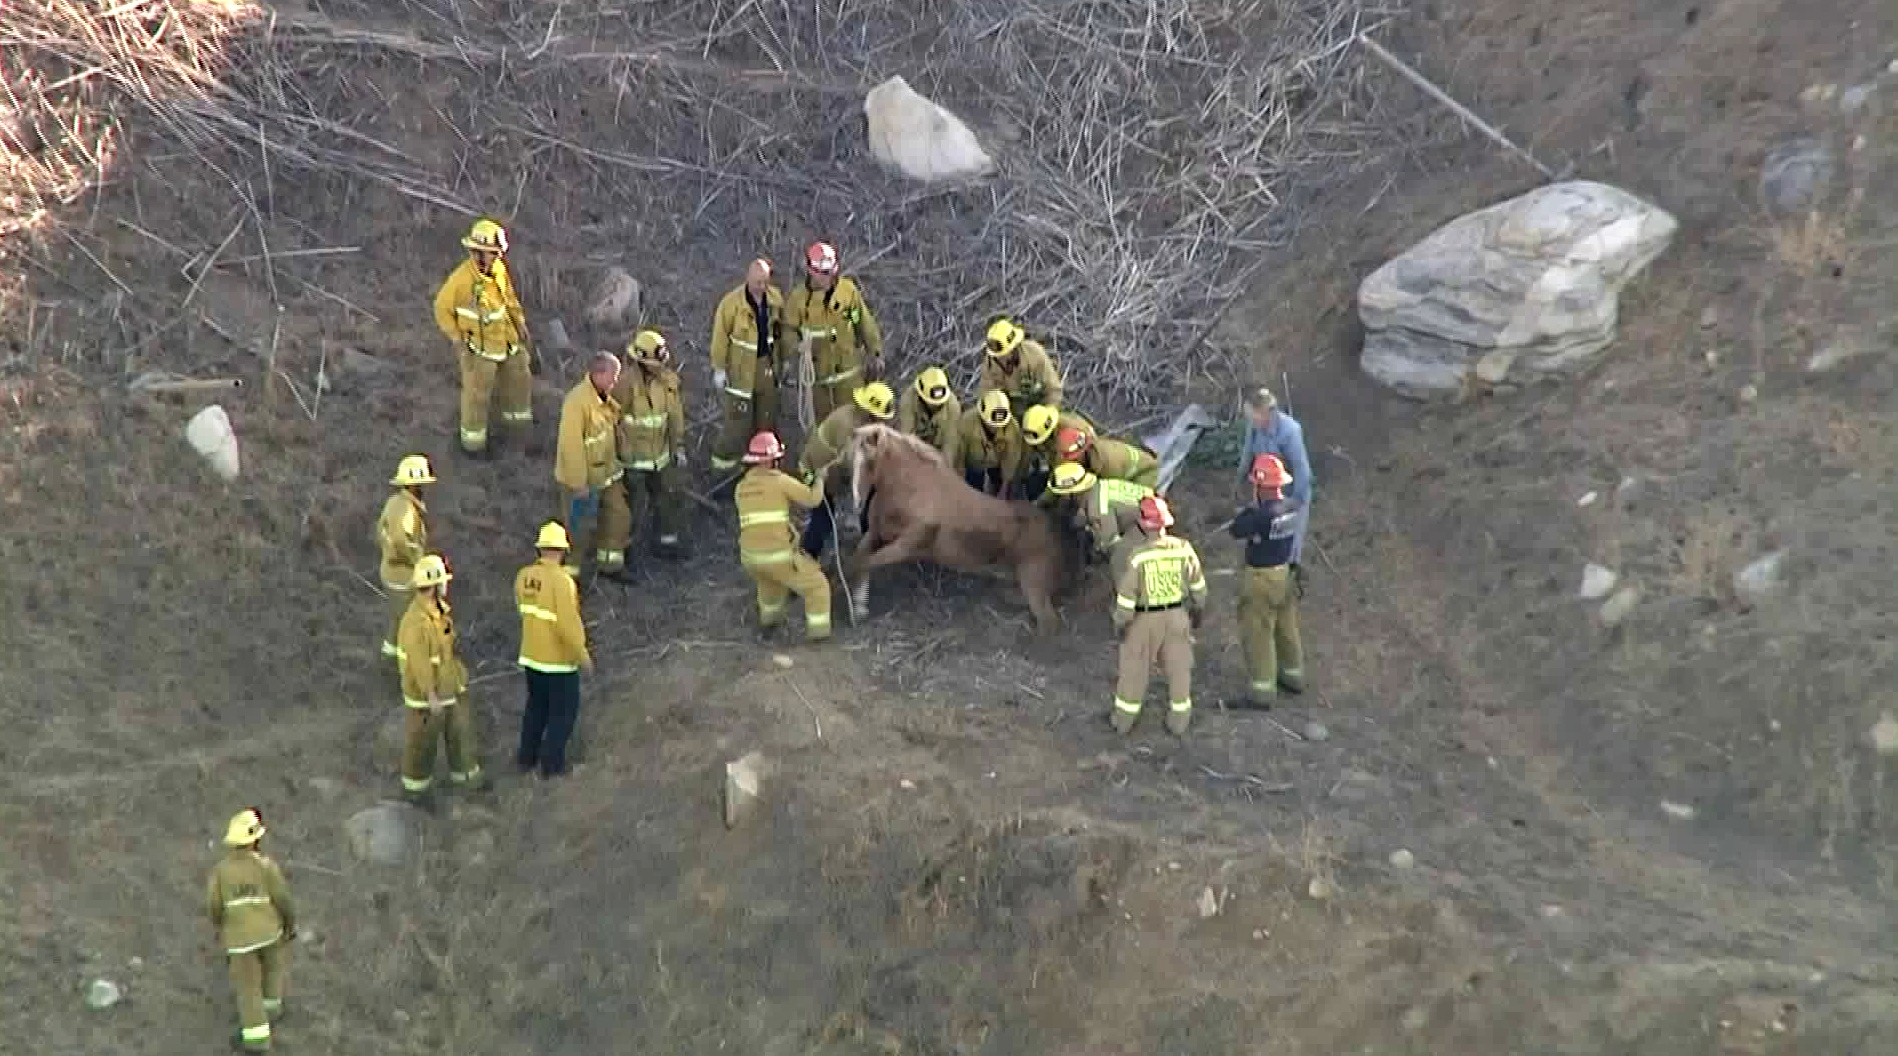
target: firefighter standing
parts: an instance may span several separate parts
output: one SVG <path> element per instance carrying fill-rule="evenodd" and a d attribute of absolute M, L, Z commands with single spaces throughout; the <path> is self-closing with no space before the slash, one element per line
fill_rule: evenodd
<path fill-rule="evenodd" d="M 979 378 L 978 391 L 999 389 L 1007 394 L 1014 414 L 1020 419 L 1031 405 L 1044 404 L 1059 407 L 1063 397 L 1063 383 L 1052 357 L 1040 343 L 1027 339 L 1024 329 L 1008 318 L 1000 318 L 990 325 L 986 333 L 985 348 L 986 355 Z"/>
<path fill-rule="evenodd" d="M 915 436 L 938 450 L 950 466 L 958 466 L 960 462 L 959 426 L 962 409 L 943 369 L 933 366 L 920 371 L 913 385 L 904 391 L 899 401 L 896 426 L 901 432 Z"/>
<path fill-rule="evenodd" d="M 775 430 L 778 407 L 778 378 L 784 364 L 784 297 L 771 280 L 771 263 L 761 258 L 750 263 L 743 283 L 725 294 L 714 312 L 710 350 L 713 386 L 720 390 L 724 408 L 723 423 L 709 461 L 714 471 L 723 472 L 736 468 L 748 442 L 758 432 Z"/>
<path fill-rule="evenodd" d="M 989 389 L 981 394 L 976 406 L 965 411 L 958 426 L 958 434 L 961 459 L 959 466 L 970 486 L 991 495 L 1008 499 L 1019 480 L 1025 459 L 1026 449 L 1019 426 L 1013 417 L 1006 394 L 996 389 Z"/>
<path fill-rule="evenodd" d="M 1117 594 L 1112 623 L 1121 636 L 1117 684 L 1111 721 L 1116 732 L 1127 734 L 1138 721 L 1154 663 L 1160 662 L 1169 687 L 1169 709 L 1165 724 L 1170 733 L 1182 737 L 1189 727 L 1191 715 L 1192 633 L 1200 624 L 1208 590 L 1199 558 L 1191 544 L 1165 531 L 1174 521 L 1165 501 L 1154 495 L 1140 500 L 1138 522 L 1142 536 L 1114 554 Z"/>
<path fill-rule="evenodd" d="M 618 432 L 620 407 L 613 395 L 622 371 L 620 358 L 608 352 L 598 352 L 591 359 L 587 374 L 566 394 L 561 411 L 554 475 L 564 497 L 565 524 L 575 548 L 568 553 L 566 569 L 578 579 L 585 551 L 592 545 L 598 572 L 613 579 L 626 576 L 625 553 L 632 528 L 626 490 L 619 485 L 624 473 L 619 460 Z"/>
<path fill-rule="evenodd" d="M 1088 561 L 1096 562 L 1106 557 L 1137 524 L 1139 503 L 1153 494 L 1152 489 L 1129 481 L 1098 478 L 1079 463 L 1058 464 L 1051 475 L 1046 494 L 1038 501 L 1044 505 L 1071 504 L 1072 517 L 1092 543 Z"/>
<path fill-rule="evenodd" d="M 1024 480 L 1024 499 L 1035 500 L 1042 495 L 1054 466 L 1061 462 L 1055 442 L 1056 432 L 1061 429 L 1076 429 L 1091 439 L 1098 431 L 1091 421 L 1077 412 L 1047 404 L 1038 404 L 1028 408 L 1021 417 L 1023 439 L 1028 451 Z"/>
<path fill-rule="evenodd" d="M 1297 525 L 1298 503 L 1285 497 L 1284 488 L 1293 481 L 1280 458 L 1272 454 L 1256 454 L 1250 475 L 1257 503 L 1238 512 L 1228 528 L 1233 537 L 1245 540 L 1245 571 L 1238 604 L 1241 640 L 1250 681 L 1249 698 L 1256 706 L 1269 707 L 1280 690 L 1295 694 L 1303 692 L 1302 648 L 1296 594 L 1289 569 Z"/>
<path fill-rule="evenodd" d="M 230 980 L 238 1005 L 240 1028 L 234 1044 L 243 1051 L 268 1051 L 272 1041 L 271 1022 L 281 1017 L 288 944 L 297 937 L 296 917 L 287 882 L 275 862 L 261 852 L 261 841 L 266 831 L 258 810 L 247 809 L 230 818 L 223 841 L 229 851 L 210 871 L 204 903 L 218 944 L 227 958 Z"/>
<path fill-rule="evenodd" d="M 377 523 L 376 534 L 380 555 L 379 574 L 384 592 L 390 603 L 390 616 L 381 646 L 382 656 L 393 658 L 398 655 L 396 642 L 401 622 L 410 602 L 411 583 L 416 562 L 426 553 L 428 536 L 425 504 L 421 497 L 421 487 L 437 482 L 426 455 L 409 455 L 401 460 L 390 482 L 396 490 L 385 502 Z"/>
<path fill-rule="evenodd" d="M 854 391 L 866 381 L 881 377 L 883 338 L 879 324 L 854 279 L 840 275 L 840 261 L 834 245 L 819 241 L 809 246 L 805 253 L 806 274 L 793 289 L 786 301 L 785 332 L 797 334 L 800 354 L 812 356 L 815 380 L 811 394 L 816 421 L 823 422 L 835 408 L 850 404 Z"/>
<path fill-rule="evenodd" d="M 1124 480 L 1152 489 L 1158 489 L 1160 466 L 1158 456 L 1147 449 L 1119 439 L 1095 436 L 1089 431 L 1065 427 L 1057 432 L 1055 442 L 1058 461 L 1078 462 L 1102 480 Z"/>
<path fill-rule="evenodd" d="M 688 464 L 684 444 L 684 416 L 680 374 L 671 368 L 671 356 L 665 337 L 655 330 L 641 330 L 626 349 L 634 369 L 623 372 L 613 396 L 620 406 L 619 455 L 625 470 L 629 504 L 629 525 L 636 528 L 645 518 L 646 507 L 652 508 L 658 552 L 668 556 L 676 554 L 680 545 L 679 510 L 677 506 L 678 472 Z"/>
<path fill-rule="evenodd" d="M 470 254 L 444 281 L 434 298 L 434 321 L 458 354 L 461 370 L 460 445 L 469 454 L 482 455 L 488 451 L 488 427 L 491 405 L 498 402 L 498 417 L 505 426 L 522 433 L 532 426 L 531 333 L 504 258 L 509 242 L 503 227 L 490 219 L 477 220 L 461 242 Z"/>
<path fill-rule="evenodd" d="M 795 592 L 804 604 L 807 640 L 820 641 L 831 637 L 830 584 L 815 559 L 798 547 L 790 512 L 793 505 L 811 510 L 823 503 L 823 473 L 819 473 L 814 484 L 804 483 L 777 469 L 785 450 L 775 434 L 762 431 L 749 443 L 744 460 L 749 466 L 735 488 L 741 564 L 755 583 L 760 626 L 767 633 L 782 622 L 789 595 Z"/>
<path fill-rule="evenodd" d="M 420 807 L 429 807 L 437 747 L 445 740 L 451 783 L 483 790 L 489 786 L 477 758 L 471 704 L 463 698 L 469 683 L 465 667 L 456 650 L 456 635 L 446 589 L 452 577 L 441 555 L 430 554 L 418 561 L 413 580 L 414 598 L 402 624 L 398 642 L 406 716 L 401 778 L 405 796 Z"/>
<path fill-rule="evenodd" d="M 817 479 L 838 462 L 851 443 L 857 428 L 875 422 L 889 422 L 894 416 L 894 395 L 885 383 L 873 382 L 858 387 L 853 394 L 851 404 L 835 408 L 805 442 L 799 461 L 800 476 L 805 484 L 825 484 Z M 827 499 L 814 507 L 801 539 L 801 549 L 814 558 L 822 558 L 835 530 L 832 504 Z M 859 518 L 867 522 L 870 496 L 866 495 Z M 866 524 L 860 524 L 860 530 L 867 530 Z"/>
<path fill-rule="evenodd" d="M 537 768 L 548 779 L 567 773 L 566 748 L 579 714 L 581 673 L 594 669 L 580 612 L 577 584 L 562 565 L 570 544 L 566 531 L 556 520 L 543 524 L 536 539 L 537 559 L 519 571 L 515 581 L 515 595 L 522 625 L 519 664 L 525 673 L 527 699 L 515 763 L 525 772 Z"/>

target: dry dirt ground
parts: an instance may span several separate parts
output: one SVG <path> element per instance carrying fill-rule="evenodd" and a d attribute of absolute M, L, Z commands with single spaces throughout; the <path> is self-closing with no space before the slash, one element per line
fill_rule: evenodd
<path fill-rule="evenodd" d="M 1897 126 L 1885 95 L 1849 118 L 1805 87 L 1870 80 L 1891 60 L 1892 11 L 1867 2 L 1522 3 L 1428 2 L 1390 27 L 1392 45 L 1547 161 L 1648 195 L 1682 220 L 1676 245 L 1624 299 L 1624 335 L 1602 368 L 1575 382 L 1423 409 L 1383 395 L 1357 372 L 1353 293 L 1363 274 L 1441 222 L 1533 185 L 1534 177 L 1376 70 L 1385 138 L 1318 192 L 1210 343 L 1237 370 L 1190 385 L 1223 408 L 1235 381 L 1288 374 L 1321 480 L 1306 622 L 1316 692 L 1271 716 L 1219 708 L 1240 683 L 1228 596 L 1202 635 L 1198 725 L 1188 741 L 1105 730 L 1111 652 L 1099 593 L 1069 601 L 1061 640 L 1031 643 L 1019 602 L 980 580 L 907 572 L 878 586 L 876 616 L 782 670 L 753 639 L 728 518 L 695 510 L 698 559 L 588 594 L 602 672 L 588 687 L 584 767 L 552 788 L 505 772 L 518 699 L 508 581 L 549 501 L 544 458 L 468 463 L 452 453 L 454 386 L 424 309 L 466 219 L 373 182 L 279 166 L 268 227 L 278 261 L 231 264 L 195 286 L 178 268 L 225 236 L 234 194 L 150 128 L 126 127 L 109 181 L 1 244 L 8 279 L 0 502 L 6 508 L 0 810 L 4 1022 L 41 1053 L 211 1051 L 231 1027 L 226 987 L 195 906 L 210 838 L 233 809 L 261 805 L 307 915 L 281 1048 L 306 1053 L 1444 1053 L 1871 1054 L 1891 1051 L 1898 1012 L 1893 912 L 1898 795 L 1864 733 L 1894 699 L 1892 499 L 1898 488 L 1890 293 Z M 649 314 L 695 344 L 712 295 L 749 250 L 680 227 L 617 243 L 545 203 L 597 176 L 547 151 L 478 177 L 457 171 L 459 117 L 531 86 L 367 45 L 326 45 L 325 74 L 354 93 L 329 119 L 406 148 L 459 193 L 519 209 L 530 306 L 573 318 L 603 248 L 647 282 Z M 369 528 L 395 457 L 419 447 L 441 467 L 431 509 L 450 556 L 495 791 L 428 822 L 409 865 L 379 870 L 351 858 L 341 822 L 393 791 L 395 696 L 378 661 Z M 246 476 L 226 489 L 178 440 L 192 399 L 126 396 L 126 375 L 150 368 L 248 379 L 225 400 L 245 444 Z M 1839 194 L 1811 219 L 1775 225 L 1753 192 L 1764 151 L 1802 133 L 1839 150 Z M 752 749 L 771 760 L 766 813 L 735 833 L 717 823 L 720 765 Z M 1590 559 L 1644 589 L 1634 617 L 1607 631 L 1573 595 Z M 418 5 L 322 5 L 362 31 L 455 35 L 458 26 Z M 1738 565 L 1782 545 L 1792 555 L 1785 591 L 1749 610 L 1728 585 Z M 1188 483 L 1189 531 L 1225 516 L 1229 475 L 1207 471 Z M 267 384 L 256 353 L 273 329 L 271 282 L 284 284 L 278 366 L 301 390 Z M 1813 350 L 1844 333 L 1874 350 L 1827 374 L 1804 371 Z M 91 1013 L 80 992 L 99 976 L 124 985 L 126 1002 Z M 1202 538 L 1220 592 L 1234 549 Z M 594 115 L 603 150 L 641 135 Z M 748 232 L 788 256 L 798 230 Z M 362 247 L 333 258 L 282 254 L 323 245 Z M 546 431 L 558 397 L 550 376 L 538 403 Z M 1330 727 L 1322 744 L 1292 735 L 1314 718 Z M 609 110 L 612 87 L 565 103 Z M 334 383 L 309 415 L 319 361 Z M 227 259 L 263 255 L 245 230 Z"/>

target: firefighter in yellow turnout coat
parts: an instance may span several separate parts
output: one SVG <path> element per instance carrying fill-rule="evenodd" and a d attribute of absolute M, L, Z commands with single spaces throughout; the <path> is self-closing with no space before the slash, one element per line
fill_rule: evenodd
<path fill-rule="evenodd" d="M 678 476 L 687 463 L 684 432 L 685 424 L 680 376 L 671 366 L 671 354 L 664 336 L 652 329 L 639 332 L 625 350 L 633 368 L 623 372 L 613 396 L 620 406 L 619 457 L 625 469 L 629 504 L 629 525 L 638 528 L 648 507 L 653 511 L 658 551 L 670 556 L 680 547 L 680 511 L 677 504 Z"/>
<path fill-rule="evenodd" d="M 786 331 L 798 339 L 800 351 L 809 348 L 815 371 L 812 399 L 816 421 L 822 422 L 836 407 L 850 405 L 854 391 L 866 382 L 881 376 L 883 339 L 879 324 L 854 280 L 841 275 L 837 250 L 827 242 L 816 242 L 805 253 L 806 275 L 792 290 L 786 300 Z"/>
<path fill-rule="evenodd" d="M 1087 559 L 1094 562 L 1109 555 L 1125 536 L 1137 526 L 1139 501 L 1153 494 L 1152 489 L 1126 481 L 1097 478 L 1078 463 L 1063 463 L 1056 466 L 1047 489 L 1038 504 L 1057 507 L 1069 502 L 1072 520 L 1086 533 L 1092 547 Z"/>
<path fill-rule="evenodd" d="M 960 422 L 962 411 L 960 401 L 950 387 L 947 376 L 942 368 L 932 366 L 920 372 L 913 385 L 905 390 L 899 400 L 896 423 L 899 431 L 917 437 L 938 450 L 951 467 L 960 466 Z"/>
<path fill-rule="evenodd" d="M 237 1046 L 248 1051 L 268 1051 L 272 1041 L 271 1022 L 281 1016 L 288 944 L 296 938 L 296 917 L 288 886 L 277 864 L 261 852 L 261 841 L 266 831 L 258 811 L 244 810 L 230 819 L 223 841 L 229 852 L 210 870 L 204 904 L 218 944 L 226 956 L 240 1021 Z"/>
<path fill-rule="evenodd" d="M 398 652 L 396 644 L 401 622 L 411 601 L 411 584 L 415 564 L 427 551 L 428 535 L 425 504 L 421 497 L 421 487 L 437 482 L 428 459 L 421 455 L 409 455 L 401 460 L 390 482 L 397 489 L 385 502 L 376 526 L 376 536 L 380 554 L 379 574 L 385 595 L 389 600 L 390 614 L 381 646 L 383 656 L 394 658 Z"/>
<path fill-rule="evenodd" d="M 791 343 L 784 324 L 784 297 L 771 280 L 771 263 L 759 258 L 749 265 L 744 283 L 726 293 L 714 311 L 710 348 L 713 386 L 720 390 L 724 408 L 722 428 L 712 449 L 710 463 L 713 471 L 726 472 L 736 467 L 752 436 L 761 431 L 775 431 L 779 405 L 778 382 L 784 368 Z"/>
<path fill-rule="evenodd" d="M 831 636 L 831 588 L 817 561 L 799 547 L 790 512 L 793 505 L 809 510 L 823 503 L 822 472 L 814 484 L 806 484 L 777 469 L 785 451 L 775 434 L 762 432 L 752 439 L 744 459 L 749 467 L 735 488 L 741 564 L 755 583 L 760 627 L 767 632 L 782 622 L 789 595 L 795 592 L 803 603 L 807 638 L 815 642 Z"/>
<path fill-rule="evenodd" d="M 524 771 L 538 767 L 543 777 L 553 778 L 567 772 L 567 743 L 576 725 L 580 702 L 580 676 L 593 668 L 584 625 L 581 618 L 577 585 L 561 564 L 570 543 L 566 532 L 557 521 L 543 524 L 536 539 L 537 560 L 518 571 L 514 592 L 522 625 L 519 663 L 525 674 L 527 700 L 515 763 Z"/>
<path fill-rule="evenodd" d="M 569 391 L 562 405 L 554 475 L 564 498 L 565 525 L 575 546 L 566 559 L 569 572 L 578 578 L 585 551 L 592 545 L 599 573 L 617 579 L 625 575 L 625 553 L 631 534 L 631 517 L 626 490 L 620 485 L 624 473 L 619 458 L 619 420 L 622 409 L 613 395 L 622 371 L 620 358 L 606 351 L 593 356 L 587 374 Z"/>
<path fill-rule="evenodd" d="M 1011 499 L 1020 481 L 1026 460 L 1026 448 L 1019 425 L 1011 413 L 1007 396 L 999 390 L 992 389 L 982 393 L 976 406 L 965 411 L 958 425 L 959 462 L 951 465 L 961 470 L 970 486 L 987 494 Z"/>
<path fill-rule="evenodd" d="M 1063 383 L 1052 357 L 1040 343 L 1027 339 L 1025 331 L 1011 319 L 1001 318 L 991 324 L 987 332 L 984 346 L 986 354 L 978 384 L 978 391 L 998 389 L 1007 394 L 1013 414 L 1021 420 L 1029 407 L 1040 404 L 1060 407 L 1063 395 Z"/>
<path fill-rule="evenodd" d="M 415 596 L 401 626 L 399 644 L 406 721 L 401 774 L 405 795 L 420 806 L 428 806 L 438 745 L 446 741 L 451 783 L 482 789 L 488 786 L 477 757 L 471 704 L 463 698 L 469 682 L 465 667 L 456 650 L 456 634 L 447 597 L 447 584 L 452 578 L 441 556 L 432 554 L 418 561 L 413 582 Z"/>
<path fill-rule="evenodd" d="M 1157 455 L 1146 449 L 1123 440 L 1093 435 L 1091 430 L 1064 428 L 1057 432 L 1055 440 L 1058 461 L 1079 463 L 1100 479 L 1128 481 L 1150 489 L 1158 489 L 1160 465 Z"/>
<path fill-rule="evenodd" d="M 503 227 L 489 219 L 476 220 L 461 244 L 470 254 L 440 285 L 433 302 L 434 321 L 458 354 L 461 369 L 460 442 L 463 450 L 476 455 L 487 451 L 491 404 L 497 404 L 499 421 L 513 430 L 524 431 L 532 425 L 531 333 L 504 259 L 509 243 Z"/>
<path fill-rule="evenodd" d="M 1121 636 L 1117 685 L 1111 719 L 1114 730 L 1125 735 L 1138 720 L 1155 661 L 1162 665 L 1170 691 L 1166 730 L 1177 736 L 1186 734 L 1191 716 L 1192 631 L 1200 625 L 1208 590 L 1199 558 L 1191 544 L 1165 532 L 1174 520 L 1164 500 L 1151 496 L 1140 501 L 1139 525 L 1143 538 L 1131 540 L 1114 554 L 1117 595 L 1112 621 Z"/>
<path fill-rule="evenodd" d="M 1099 432 L 1093 423 L 1079 412 L 1046 404 L 1038 404 L 1028 408 L 1021 417 L 1023 439 L 1027 450 L 1023 498 L 1033 500 L 1042 497 L 1053 468 L 1063 461 L 1057 449 L 1056 435 L 1059 430 L 1074 429 L 1091 438 Z"/>

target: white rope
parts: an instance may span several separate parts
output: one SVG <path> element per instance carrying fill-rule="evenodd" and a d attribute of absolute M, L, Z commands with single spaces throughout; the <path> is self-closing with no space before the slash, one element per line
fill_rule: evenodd
<path fill-rule="evenodd" d="M 807 438 L 815 426 L 814 389 L 817 381 L 811 341 L 800 341 L 797 371 L 797 384 L 800 391 L 797 406 L 798 421 L 803 435 Z"/>

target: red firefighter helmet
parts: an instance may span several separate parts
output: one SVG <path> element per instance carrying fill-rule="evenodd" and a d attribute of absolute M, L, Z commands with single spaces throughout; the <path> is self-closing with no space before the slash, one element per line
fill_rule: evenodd
<path fill-rule="evenodd" d="M 782 458 L 786 450 L 779 439 L 772 431 L 761 431 L 754 436 L 749 443 L 743 461 L 750 464 L 763 464 Z"/>
<path fill-rule="evenodd" d="M 1139 527 L 1148 532 L 1163 529 L 1174 525 L 1174 518 L 1166 501 L 1158 496 L 1148 496 L 1141 499 L 1138 507 Z"/>

